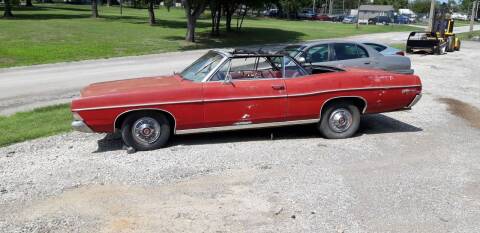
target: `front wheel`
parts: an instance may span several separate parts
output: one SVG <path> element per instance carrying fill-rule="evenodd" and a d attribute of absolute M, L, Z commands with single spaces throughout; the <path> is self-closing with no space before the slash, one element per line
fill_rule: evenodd
<path fill-rule="evenodd" d="M 359 127 L 360 123 L 360 112 L 358 108 L 354 105 L 350 103 L 346 102 L 339 102 L 328 105 L 325 111 L 323 111 L 320 122 L 318 127 L 320 132 L 325 138 L 334 139 L 342 139 L 350 137 L 354 135 L 357 131 Z"/>
<path fill-rule="evenodd" d="M 147 112 L 142 113 L 135 113 L 131 115 L 126 118 L 122 125 L 122 138 L 125 144 L 134 148 L 140 151 L 154 150 L 163 147 L 167 142 L 171 134 L 170 125 L 167 119 L 163 114 L 157 113 Z"/>

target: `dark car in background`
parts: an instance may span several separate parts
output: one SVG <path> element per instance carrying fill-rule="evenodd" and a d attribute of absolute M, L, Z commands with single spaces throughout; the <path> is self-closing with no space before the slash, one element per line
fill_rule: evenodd
<path fill-rule="evenodd" d="M 357 17 L 353 16 L 346 16 L 348 17 L 343 17 L 345 18 L 341 21 L 344 23 L 350 24 L 357 23 Z"/>
<path fill-rule="evenodd" d="M 396 17 L 395 15 L 393 22 L 396 24 L 409 24 L 410 22 L 410 18 L 406 16 L 402 15 L 397 15 Z"/>
<path fill-rule="evenodd" d="M 314 9 L 308 8 L 306 8 L 301 11 L 297 13 L 298 18 L 303 19 L 314 19 L 316 17 L 316 13 L 312 10 Z"/>
<path fill-rule="evenodd" d="M 368 19 L 368 24 L 378 24 L 389 25 L 391 23 L 391 19 L 387 16 L 378 16 Z"/>
<path fill-rule="evenodd" d="M 314 18 L 317 20 L 322 21 L 332 21 L 332 18 L 330 16 L 323 14 L 325 15 L 318 15 Z"/>
<path fill-rule="evenodd" d="M 337 22 L 342 22 L 344 20 L 345 16 L 346 15 L 338 15 L 331 18 L 333 19 L 330 21 Z"/>

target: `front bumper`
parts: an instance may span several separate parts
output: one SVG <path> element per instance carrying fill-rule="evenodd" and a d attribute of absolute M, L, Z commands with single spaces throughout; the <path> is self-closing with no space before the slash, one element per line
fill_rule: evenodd
<path fill-rule="evenodd" d="M 93 133 L 93 130 L 89 127 L 81 120 L 74 120 L 71 124 L 72 128 L 76 131 L 87 133 Z"/>

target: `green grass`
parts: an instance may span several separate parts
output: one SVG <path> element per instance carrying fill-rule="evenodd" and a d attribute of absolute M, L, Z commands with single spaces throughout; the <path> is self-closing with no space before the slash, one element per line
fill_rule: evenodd
<path fill-rule="evenodd" d="M 460 39 L 461 40 L 470 40 L 475 36 L 480 36 L 480 31 L 474 31 L 472 32 L 468 32 L 456 34 Z"/>
<path fill-rule="evenodd" d="M 17 113 L 11 116 L 0 116 L 0 127 L 1 131 L 0 138 L 0 147 L 28 140 L 70 131 L 71 127 L 70 125 L 72 118 L 69 105 L 67 104 L 36 109 L 32 111 Z"/>
<path fill-rule="evenodd" d="M 455 20 L 454 26 L 457 27 L 468 26 L 470 25 L 470 21 L 468 19 L 467 21 L 463 20 Z M 428 22 L 420 22 L 416 23 L 416 25 L 427 26 L 428 24 Z M 475 21 L 474 24 L 476 25 L 480 24 L 479 22 Z"/>
<path fill-rule="evenodd" d="M 405 51 L 406 49 L 406 43 L 396 43 L 388 45 L 392 47 L 395 48 Z"/>
<path fill-rule="evenodd" d="M 51 4 L 36 4 L 35 8 L 14 8 L 15 19 L 0 19 L 0 67 L 7 67 L 78 60 L 147 54 L 187 50 L 201 48 L 224 47 L 268 43 L 301 41 L 315 39 L 349 36 L 359 34 L 394 31 L 411 31 L 415 29 L 408 26 L 362 26 L 357 31 L 354 25 L 336 24 L 325 22 L 296 21 L 262 18 L 250 18 L 245 20 L 243 32 L 226 34 L 222 29 L 222 36 L 215 38 L 209 37 L 210 25 L 210 20 L 205 14 L 198 24 L 197 33 L 198 43 L 188 43 L 184 41 L 186 26 L 183 9 L 173 9 L 169 12 L 163 8 L 155 10 L 158 22 L 156 26 L 148 26 L 148 14 L 146 9 L 123 8 L 123 16 L 120 16 L 118 7 L 99 7 L 100 19 L 90 19 L 90 6 L 86 5 Z"/>

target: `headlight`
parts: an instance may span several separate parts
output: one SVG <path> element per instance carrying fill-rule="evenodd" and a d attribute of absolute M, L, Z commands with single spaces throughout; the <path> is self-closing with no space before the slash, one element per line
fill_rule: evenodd
<path fill-rule="evenodd" d="M 76 112 L 73 112 L 73 119 L 79 121 L 83 121 L 82 117 Z"/>

